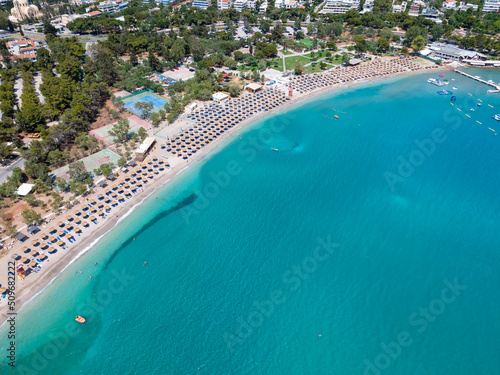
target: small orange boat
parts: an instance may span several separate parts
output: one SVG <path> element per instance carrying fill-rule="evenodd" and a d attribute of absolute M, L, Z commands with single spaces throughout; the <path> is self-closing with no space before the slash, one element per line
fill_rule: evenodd
<path fill-rule="evenodd" d="M 338 115 L 334 115 L 335 118 L 338 119 L 339 119 L 339 116 Z"/>
<path fill-rule="evenodd" d="M 80 316 L 77 316 L 75 320 L 80 323 L 85 323 L 86 321 L 86 319 Z"/>

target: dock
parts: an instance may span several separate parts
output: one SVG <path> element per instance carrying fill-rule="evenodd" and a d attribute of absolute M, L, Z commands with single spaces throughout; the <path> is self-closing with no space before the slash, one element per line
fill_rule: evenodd
<path fill-rule="evenodd" d="M 457 69 L 455 71 L 460 74 L 477 81 L 492 87 L 496 90 L 488 90 L 488 92 L 500 92 L 500 84 L 495 83 L 491 81 L 486 81 L 476 76 L 473 76 Z"/>

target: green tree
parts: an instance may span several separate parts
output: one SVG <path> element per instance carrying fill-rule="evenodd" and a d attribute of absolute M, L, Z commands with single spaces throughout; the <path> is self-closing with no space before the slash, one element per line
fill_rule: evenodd
<path fill-rule="evenodd" d="M 153 51 L 149 51 L 148 58 L 148 64 L 151 69 L 155 71 L 161 72 L 163 70 L 162 65 L 160 61 L 156 56 Z"/>
<path fill-rule="evenodd" d="M 111 128 L 108 133 L 112 136 L 114 137 L 115 142 L 122 142 L 126 141 L 129 137 L 130 131 L 130 123 L 128 119 L 120 119 L 117 123 L 112 126 L 112 130 Z M 142 103 L 140 102 L 135 104 L 138 105 L 136 104 Z"/>
<path fill-rule="evenodd" d="M 441 38 L 441 37 L 444 33 L 444 29 L 442 25 L 440 24 L 435 24 L 431 29 L 431 34 L 433 38 L 437 40 Z M 499 23 L 500 21 L 500 20 L 498 21 Z"/>
<path fill-rule="evenodd" d="M 419 35 L 412 41 L 411 46 L 416 53 L 417 53 L 425 47 L 425 40 L 423 37 Z"/>
<path fill-rule="evenodd" d="M 377 47 L 379 51 L 384 52 L 388 50 L 390 46 L 390 45 L 387 39 L 383 38 L 380 38 L 377 43 Z"/>
<path fill-rule="evenodd" d="M 304 67 L 302 63 L 298 62 L 295 67 L 294 72 L 297 75 L 301 75 L 304 71 Z"/>
<path fill-rule="evenodd" d="M 240 91 L 238 86 L 234 84 L 231 84 L 228 89 L 229 94 L 230 92 L 231 97 L 237 97 Z"/>
<path fill-rule="evenodd" d="M 68 175 L 70 176 L 70 180 L 73 181 L 82 181 L 89 177 L 90 175 L 88 171 L 87 171 L 83 162 L 81 161 L 76 161 L 78 162 L 71 163 L 69 166 Z"/>
<path fill-rule="evenodd" d="M 151 113 L 151 112 L 154 108 L 153 104 L 148 102 L 137 102 L 134 106 L 134 108 L 142 111 L 141 113 L 141 117 L 144 119 L 150 117 Z"/>
<path fill-rule="evenodd" d="M 23 220 L 24 223 L 28 225 L 32 225 L 37 224 L 41 221 L 41 215 L 32 209 L 26 209 L 21 213 Z"/>

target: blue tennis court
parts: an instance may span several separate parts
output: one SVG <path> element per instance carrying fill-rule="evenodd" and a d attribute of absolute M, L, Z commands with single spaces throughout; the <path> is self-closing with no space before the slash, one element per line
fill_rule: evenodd
<path fill-rule="evenodd" d="M 146 92 L 124 99 L 125 107 L 128 111 L 133 113 L 140 117 L 141 117 L 142 110 L 135 109 L 135 104 L 139 102 L 145 102 L 153 104 L 153 113 L 160 109 L 163 109 L 164 105 L 169 101 L 155 94 Z"/>

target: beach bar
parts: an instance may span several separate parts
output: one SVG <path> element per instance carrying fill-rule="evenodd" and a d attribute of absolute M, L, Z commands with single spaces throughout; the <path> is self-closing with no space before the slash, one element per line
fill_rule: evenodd
<path fill-rule="evenodd" d="M 213 94 L 212 98 L 215 102 L 219 103 L 224 100 L 227 99 L 228 99 L 229 96 L 228 95 L 221 92 L 217 92 Z"/>
<path fill-rule="evenodd" d="M 142 162 L 151 149 L 154 144 L 156 143 L 156 139 L 153 137 L 147 137 L 135 151 L 135 155 L 134 160 L 140 162 Z"/>

